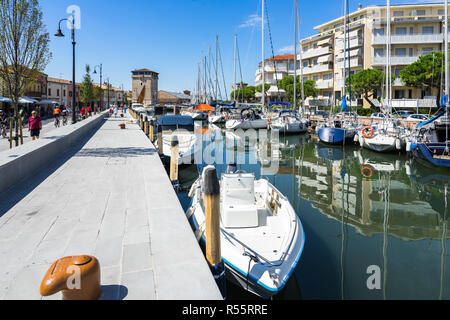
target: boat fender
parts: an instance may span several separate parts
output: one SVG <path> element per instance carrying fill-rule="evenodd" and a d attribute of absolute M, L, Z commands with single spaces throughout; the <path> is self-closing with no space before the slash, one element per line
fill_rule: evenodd
<path fill-rule="evenodd" d="M 191 198 L 194 196 L 195 192 L 198 187 L 199 181 L 196 181 L 192 186 L 188 194 L 188 197 Z"/>
<path fill-rule="evenodd" d="M 361 171 L 362 175 L 366 178 L 371 178 L 373 175 L 373 171 L 371 167 L 369 166 L 364 166 Z"/>
<path fill-rule="evenodd" d="M 405 167 L 406 174 L 409 176 L 411 176 L 411 168 L 409 164 L 406 164 Z"/>
<path fill-rule="evenodd" d="M 368 127 L 363 128 L 362 133 L 363 137 L 368 139 L 372 138 L 374 134 L 374 130 L 373 128 L 368 126 Z"/>
<path fill-rule="evenodd" d="M 417 144 L 413 143 L 411 145 L 411 151 L 412 151 L 416 150 L 417 146 Z"/>
<path fill-rule="evenodd" d="M 402 144 L 400 139 L 396 139 L 396 146 L 397 150 L 401 150 L 402 148 Z"/>
<path fill-rule="evenodd" d="M 396 160 L 395 165 L 395 170 L 399 171 L 401 167 L 401 162 L 398 160 Z"/>
<path fill-rule="evenodd" d="M 360 137 L 359 138 L 359 143 L 362 148 L 365 142 L 365 138 L 362 136 Z"/>
<path fill-rule="evenodd" d="M 411 152 L 411 146 L 412 144 L 409 140 L 406 145 L 406 150 L 407 152 Z"/>
<path fill-rule="evenodd" d="M 357 133 L 354 138 L 354 142 L 357 143 L 355 142 L 359 142 L 359 136 Z"/>
<path fill-rule="evenodd" d="M 227 113 L 225 113 L 225 119 L 227 122 L 229 118 L 229 114 Z"/>

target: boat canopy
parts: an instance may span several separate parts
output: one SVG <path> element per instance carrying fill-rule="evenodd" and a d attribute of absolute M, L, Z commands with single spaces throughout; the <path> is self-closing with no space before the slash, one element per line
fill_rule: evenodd
<path fill-rule="evenodd" d="M 208 104 L 201 104 L 194 107 L 195 112 L 196 111 L 205 112 L 214 111 L 215 109 L 215 108 Z"/>
<path fill-rule="evenodd" d="M 217 106 L 232 107 L 236 107 L 236 102 L 231 103 L 233 104 L 228 104 L 218 102 L 210 103 L 212 104 L 210 105 L 214 107 Z"/>
<path fill-rule="evenodd" d="M 12 100 L 10 98 L 2 97 L 0 95 L 0 102 L 7 103 L 12 103 Z"/>
<path fill-rule="evenodd" d="M 184 129 L 192 131 L 194 130 L 194 120 L 189 116 L 163 116 L 159 118 L 158 123 L 158 131 L 173 130 L 180 129 Z"/>
<path fill-rule="evenodd" d="M 291 105 L 290 103 L 286 102 L 271 102 L 269 103 L 269 107 L 270 107 L 274 105 L 279 105 L 286 106 L 290 107 Z"/>

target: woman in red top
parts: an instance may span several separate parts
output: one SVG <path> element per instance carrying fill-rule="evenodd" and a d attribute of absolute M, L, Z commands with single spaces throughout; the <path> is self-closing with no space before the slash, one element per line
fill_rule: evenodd
<path fill-rule="evenodd" d="M 88 109 L 89 117 L 93 116 L 92 115 L 93 110 L 91 106 L 89 106 Z"/>
<path fill-rule="evenodd" d="M 85 116 L 86 110 L 83 106 L 80 111 L 82 118 L 83 119 L 85 119 Z"/>
<path fill-rule="evenodd" d="M 37 111 L 33 111 L 32 114 L 32 115 L 29 119 L 29 130 L 33 141 L 40 138 L 40 132 L 42 129 L 42 122 L 40 117 L 38 116 Z"/>

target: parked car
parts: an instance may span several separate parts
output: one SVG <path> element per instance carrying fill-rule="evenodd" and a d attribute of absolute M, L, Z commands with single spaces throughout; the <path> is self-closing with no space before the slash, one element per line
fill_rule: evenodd
<path fill-rule="evenodd" d="M 407 121 L 416 122 L 423 122 L 429 120 L 429 118 L 427 116 L 419 114 L 412 114 L 406 119 Z"/>
<path fill-rule="evenodd" d="M 397 116 L 403 118 L 407 118 L 413 114 L 409 111 L 398 111 L 400 112 L 396 112 L 395 111 L 394 116 Z"/>
<path fill-rule="evenodd" d="M 386 118 L 385 114 L 383 113 L 375 113 L 371 115 L 371 119 L 375 119 L 382 120 Z"/>

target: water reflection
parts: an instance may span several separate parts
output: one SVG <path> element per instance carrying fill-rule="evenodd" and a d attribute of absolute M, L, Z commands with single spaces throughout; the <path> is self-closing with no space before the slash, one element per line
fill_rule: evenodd
<path fill-rule="evenodd" d="M 255 163 L 240 165 L 239 169 L 254 172 L 258 178 L 264 176 L 288 197 L 302 220 L 306 235 L 306 248 L 293 280 L 301 288 L 303 299 L 450 299 L 448 276 L 450 272 L 447 262 L 448 220 L 448 194 L 450 176 L 445 170 L 427 167 L 402 155 L 379 154 L 355 147 L 332 147 L 320 144 L 316 138 L 308 135 L 296 136 L 281 136 L 276 141 L 269 136 L 267 141 L 240 141 L 228 133 L 216 131 L 227 137 L 223 150 L 237 151 L 239 144 L 244 145 L 247 159 L 256 159 Z M 372 265 L 380 269 L 379 289 L 369 289 L 368 281 L 372 274 L 367 271 Z M 267 175 L 261 170 L 276 158 L 278 165 L 277 175 Z M 300 299 L 299 293 L 285 293 L 282 299 Z M 226 171 L 226 165 L 218 165 L 218 173 Z"/>

